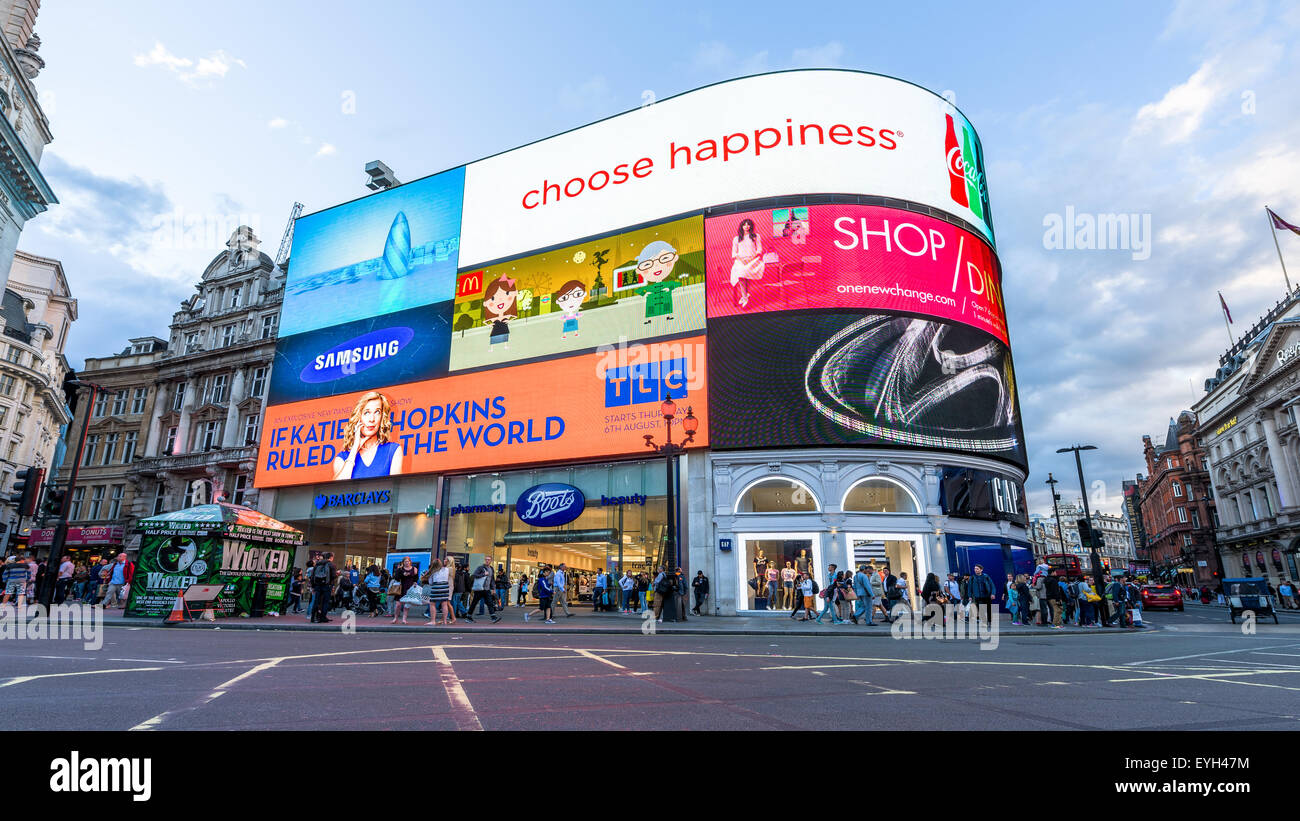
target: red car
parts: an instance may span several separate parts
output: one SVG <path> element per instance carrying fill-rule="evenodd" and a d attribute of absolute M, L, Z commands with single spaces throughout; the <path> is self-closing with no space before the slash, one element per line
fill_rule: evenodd
<path fill-rule="evenodd" d="M 1179 611 L 1184 611 L 1184 604 L 1183 597 L 1176 587 L 1169 585 L 1155 584 L 1153 585 L 1146 585 L 1141 588 L 1142 605 L 1144 609 L 1159 608 L 1175 609 Z"/>

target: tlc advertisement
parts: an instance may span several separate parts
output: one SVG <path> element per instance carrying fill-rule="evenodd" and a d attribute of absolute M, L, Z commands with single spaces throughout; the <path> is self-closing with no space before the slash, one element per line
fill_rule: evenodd
<path fill-rule="evenodd" d="M 482 266 L 555 244 L 735 202 L 808 193 L 847 193 L 888 197 L 937 208 L 967 222 L 991 244 L 994 240 L 980 140 L 968 121 L 942 97 L 902 80 L 855 71 L 816 69 L 772 73 L 736 79 L 697 89 L 470 164 L 466 169 L 460 268 Z"/>
<path fill-rule="evenodd" d="M 739 449 L 780 446 L 891 445 L 934 448 L 999 457 L 1025 468 L 1026 457 L 1010 350 L 999 339 L 966 325 L 919 317 L 858 312 L 800 311 L 725 317 L 709 320 L 710 394 L 714 405 L 709 429 L 712 448 Z"/>
<path fill-rule="evenodd" d="M 126 610 L 126 616 L 165 617 L 172 611 L 179 592 L 195 584 L 225 584 L 224 589 L 213 603 L 214 613 L 224 616 L 234 616 L 253 612 L 258 583 L 266 584 L 265 611 L 278 611 L 287 594 L 290 574 L 294 565 L 295 546 L 252 542 L 212 536 L 184 536 L 146 535 L 142 538 L 140 554 Z"/>
<path fill-rule="evenodd" d="M 704 218 L 698 216 L 630 231 L 459 274 L 457 282 L 450 361 L 452 371 L 594 349 L 598 346 L 700 332 L 705 328 Z"/>
<path fill-rule="evenodd" d="M 280 328 L 282 337 L 451 299 L 457 266 L 465 169 L 458 168 L 297 219 Z"/>
<path fill-rule="evenodd" d="M 653 433 L 659 443 L 665 430 L 658 404 L 669 396 L 692 409 L 701 424 L 693 446 L 708 445 L 708 401 L 705 338 L 699 335 L 663 342 L 606 346 L 593 353 L 499 368 L 348 395 L 268 407 L 262 432 L 255 486 L 262 488 L 417 473 L 647 453 L 644 435 Z"/>
<path fill-rule="evenodd" d="M 962 322 L 989 333 L 1008 344 L 1000 268 L 992 250 L 982 238 L 949 223 L 918 213 L 885 207 L 835 204 L 769 209 L 716 216 L 706 220 L 709 318 L 815 308 L 897 311 Z"/>

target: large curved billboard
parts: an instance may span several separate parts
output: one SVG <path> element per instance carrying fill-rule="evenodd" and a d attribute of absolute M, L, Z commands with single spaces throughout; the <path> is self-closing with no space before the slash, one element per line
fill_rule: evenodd
<path fill-rule="evenodd" d="M 429 471 L 447 471 L 643 454 L 645 434 L 662 428 L 657 403 L 670 395 L 702 420 L 693 447 L 744 448 L 856 445 L 938 448 L 1026 463 L 980 140 L 960 111 L 924 89 L 893 78 L 842 70 L 806 70 L 754 76 L 710 86 L 302 218 L 297 227 L 255 484 L 270 487 Z"/>

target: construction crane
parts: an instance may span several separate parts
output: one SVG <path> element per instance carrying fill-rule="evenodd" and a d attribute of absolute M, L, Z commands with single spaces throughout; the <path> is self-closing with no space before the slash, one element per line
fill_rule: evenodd
<path fill-rule="evenodd" d="M 302 203 L 294 202 L 275 261 L 276 267 L 283 267 L 289 256 L 294 232 L 295 221 L 300 215 L 304 207 Z"/>

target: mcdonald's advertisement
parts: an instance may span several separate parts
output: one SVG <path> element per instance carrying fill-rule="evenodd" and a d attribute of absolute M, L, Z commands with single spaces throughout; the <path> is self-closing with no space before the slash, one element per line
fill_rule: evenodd
<path fill-rule="evenodd" d="M 341 395 L 268 407 L 262 431 L 255 485 L 264 488 L 417 473 L 646 454 L 645 434 L 663 439 L 664 423 L 658 407 L 670 397 L 682 407 L 677 419 L 678 426 L 688 406 L 701 423 L 692 446 L 708 445 L 707 351 L 703 334 L 668 341 L 606 345 L 590 353 Z"/>

